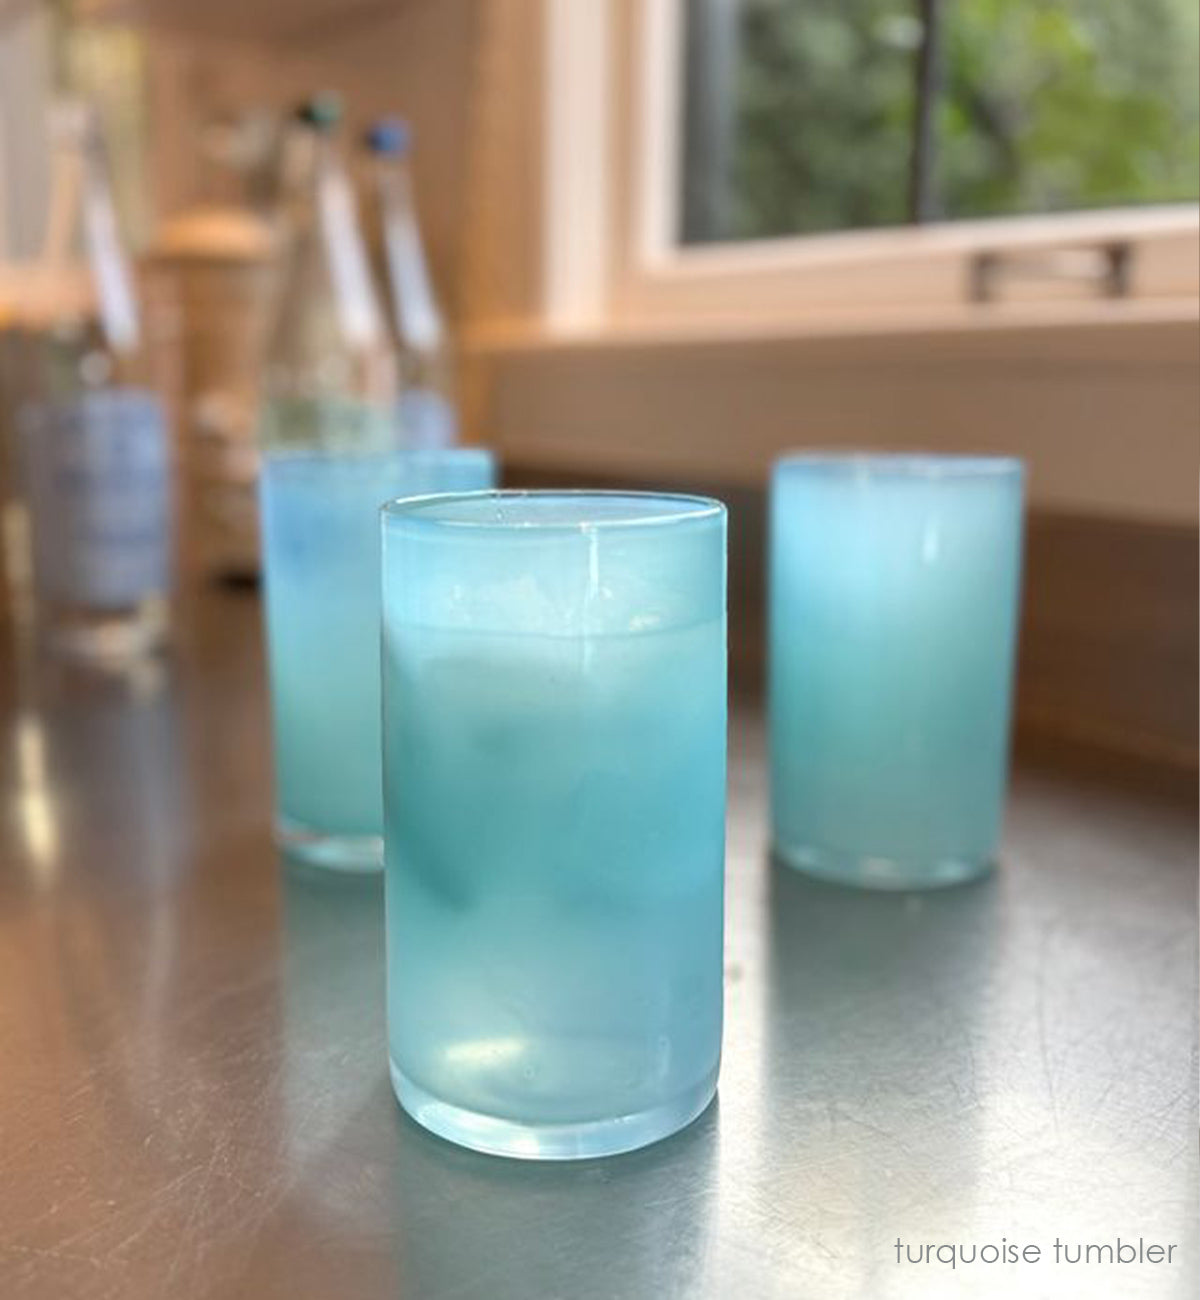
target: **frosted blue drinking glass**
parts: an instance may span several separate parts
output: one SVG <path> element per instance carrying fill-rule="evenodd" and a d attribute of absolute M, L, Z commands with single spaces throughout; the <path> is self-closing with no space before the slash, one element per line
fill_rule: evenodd
<path fill-rule="evenodd" d="M 394 1087 L 402 1106 L 425 1127 L 467 1147 L 515 1157 L 561 1159 L 604 1155 L 643 1146 L 685 1126 L 708 1105 L 716 1086 L 721 1034 L 726 694 L 725 509 L 704 498 L 616 493 L 500 492 L 395 503 L 384 510 L 384 751 L 389 1049 Z"/>
<path fill-rule="evenodd" d="M 273 454 L 264 458 L 260 482 L 265 599 L 274 743 L 277 839 L 289 855 L 317 865 L 346 870 L 379 870 L 382 864 L 379 653 L 380 619 L 379 507 L 396 496 L 487 487 L 494 481 L 493 458 L 485 449 L 460 449 L 353 456 L 306 452 Z"/>
<path fill-rule="evenodd" d="M 794 455 L 777 462 L 773 478 L 770 533 L 770 736 L 772 828 L 775 851 L 785 862 L 810 873 L 848 884 L 885 888 L 936 886 L 969 879 L 988 869 L 998 849 L 1006 782 L 1021 558 L 1023 467 L 1019 460 L 951 455 Z"/>

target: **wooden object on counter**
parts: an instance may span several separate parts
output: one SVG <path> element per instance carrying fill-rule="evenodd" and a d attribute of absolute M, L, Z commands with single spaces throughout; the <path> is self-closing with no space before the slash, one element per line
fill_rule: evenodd
<path fill-rule="evenodd" d="M 258 573 L 258 540 L 255 489 L 257 466 L 255 438 L 261 366 L 274 278 L 274 233 L 266 221 L 238 208 L 200 207 L 174 218 L 163 227 L 153 258 L 157 274 L 175 285 L 182 318 L 180 354 L 182 391 L 181 450 L 189 557 L 202 574 L 225 578 L 247 578 Z"/>

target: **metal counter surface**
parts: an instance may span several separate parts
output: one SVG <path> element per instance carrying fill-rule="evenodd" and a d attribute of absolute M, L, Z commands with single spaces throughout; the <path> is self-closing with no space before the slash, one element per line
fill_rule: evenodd
<path fill-rule="evenodd" d="M 762 729 L 752 711 L 735 716 L 730 771 L 725 1051 L 718 1102 L 687 1131 L 641 1153 L 572 1165 L 520 1164 L 452 1148 L 405 1119 L 390 1094 L 384 1047 L 381 882 L 328 879 L 281 869 L 271 845 L 265 696 L 254 597 L 228 592 L 202 600 L 170 666 L 97 685 L 27 655 L 7 659 L 0 722 L 0 1296 L 70 1300 L 308 1299 L 527 1300 L 710 1298 L 1193 1297 L 1197 1279 L 1196 826 L 1192 801 L 1110 778 L 1022 768 L 1015 777 L 1002 870 L 980 884 L 929 895 L 866 895 L 822 885 L 770 864 L 766 851 Z M 1173 1264 L 897 1264 L 895 1244 L 1040 1243 L 1111 1243 L 1116 1237 L 1175 1245 Z"/>

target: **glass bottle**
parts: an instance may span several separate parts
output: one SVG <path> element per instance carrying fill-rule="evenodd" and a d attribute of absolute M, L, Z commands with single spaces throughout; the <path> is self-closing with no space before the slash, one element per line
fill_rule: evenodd
<path fill-rule="evenodd" d="M 278 300 L 268 341 L 258 439 L 265 456 L 290 450 L 315 450 L 361 454 L 390 450 L 396 443 L 394 408 L 396 397 L 395 359 L 372 281 L 359 226 L 354 193 L 337 152 L 336 135 L 341 108 L 335 96 L 321 95 L 300 107 L 284 151 L 283 256 Z"/>
<path fill-rule="evenodd" d="M 401 369 L 402 389 L 398 408 L 403 438 L 411 445 L 421 447 L 446 446 L 458 440 L 458 423 L 454 395 L 453 367 L 448 334 L 428 269 L 416 210 L 410 161 L 412 134 L 406 121 L 387 117 L 374 124 L 364 137 L 371 155 L 394 330 Z"/>
<path fill-rule="evenodd" d="M 166 636 L 171 568 L 172 507 L 170 451 L 164 407 L 149 383 L 150 366 L 133 275 L 118 231 L 99 116 L 88 104 L 66 100 L 55 107 L 51 123 L 53 156 L 51 198 L 43 249 L 33 281 L 24 332 L 28 346 L 27 397 L 18 416 L 23 501 L 27 509 L 35 619 L 53 646 L 69 655 L 98 660 L 133 658 L 160 645 Z"/>

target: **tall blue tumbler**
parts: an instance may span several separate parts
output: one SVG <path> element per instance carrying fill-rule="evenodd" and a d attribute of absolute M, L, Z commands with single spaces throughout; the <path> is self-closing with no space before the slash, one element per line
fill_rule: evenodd
<path fill-rule="evenodd" d="M 366 455 L 282 451 L 264 457 L 260 487 L 275 768 L 277 839 L 288 854 L 311 864 L 342 870 L 379 870 L 382 866 L 382 800 L 379 663 L 380 613 L 379 509 L 386 500 L 402 495 L 489 487 L 494 479 L 492 454 L 476 447 L 435 451 L 398 451 Z"/>
<path fill-rule="evenodd" d="M 726 687 L 724 506 L 703 498 L 617 493 L 500 493 L 434 497 L 390 505 L 383 518 L 385 848 L 389 1043 L 393 1084 L 403 1107 L 428 1129 L 468 1147 L 518 1157 L 558 1159 L 604 1155 L 645 1145 L 686 1125 L 706 1107 L 715 1091 L 721 1039 Z"/>
<path fill-rule="evenodd" d="M 980 875 L 993 863 L 999 843 L 1007 773 L 1021 559 L 1023 467 L 1016 459 L 967 456 L 795 454 L 777 462 L 773 475 L 770 534 L 770 738 L 772 834 L 775 851 L 788 865 L 841 883 L 896 889 L 950 884 Z"/>

